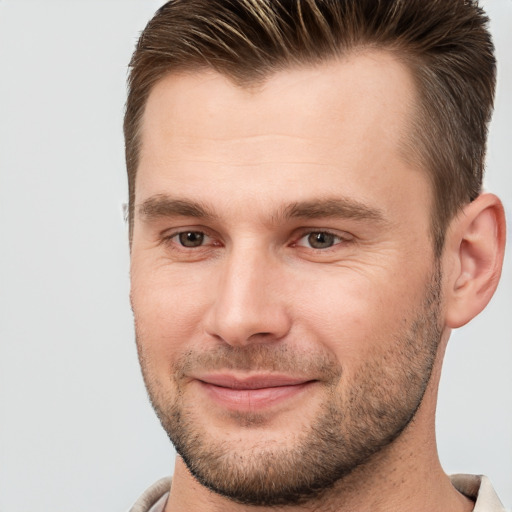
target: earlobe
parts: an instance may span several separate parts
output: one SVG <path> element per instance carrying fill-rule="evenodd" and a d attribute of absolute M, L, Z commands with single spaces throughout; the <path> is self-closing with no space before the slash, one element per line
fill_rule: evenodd
<path fill-rule="evenodd" d="M 446 325 L 451 328 L 457 328 L 467 323 L 484 309 L 494 293 L 500 277 L 504 254 L 506 232 L 504 211 L 501 201 L 494 194 L 481 194 L 478 198 L 466 206 L 458 216 L 453 220 L 447 235 L 445 258 L 449 262 L 451 270 L 445 290 L 446 306 Z"/>

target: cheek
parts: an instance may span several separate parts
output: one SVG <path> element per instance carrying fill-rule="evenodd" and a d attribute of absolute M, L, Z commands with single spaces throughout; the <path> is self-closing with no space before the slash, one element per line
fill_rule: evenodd
<path fill-rule="evenodd" d="M 307 280 L 301 288 L 301 297 L 297 299 L 294 317 L 297 325 L 309 334 L 308 338 L 321 343 L 336 356 L 340 364 L 348 369 L 358 366 L 361 361 L 373 358 L 382 350 L 392 345 L 397 335 L 407 329 L 411 314 L 423 300 L 418 290 L 424 289 L 419 283 L 412 283 L 413 279 L 392 279 L 389 274 L 385 276 L 374 273 L 370 275 L 346 270 L 337 274 L 331 272 L 329 276 L 317 276 Z"/>
<path fill-rule="evenodd" d="M 198 337 L 200 320 L 205 310 L 206 297 L 205 292 L 207 285 L 200 276 L 191 272 L 187 269 L 179 272 L 172 271 L 168 268 L 146 270 L 132 267 L 131 292 L 131 299 L 135 320 L 139 349 L 147 361 L 159 366 L 164 366 L 167 370 L 170 363 L 175 360 L 190 342 Z"/>

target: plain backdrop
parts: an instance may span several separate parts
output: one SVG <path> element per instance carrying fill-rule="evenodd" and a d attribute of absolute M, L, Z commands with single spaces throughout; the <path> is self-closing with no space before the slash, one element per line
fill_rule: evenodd
<path fill-rule="evenodd" d="M 127 229 L 120 210 L 127 197 L 121 125 L 125 98 L 126 67 L 138 35 L 161 1 L 141 0 L 0 0 L 0 512 L 56 511 L 89 512 L 126 511 L 148 484 L 172 471 L 174 452 L 149 406 L 138 368 L 129 302 Z M 448 351 L 440 391 L 438 425 L 440 454 L 446 471 L 489 474 L 505 506 L 512 508 L 512 262 L 509 248 L 500 289 L 486 311 L 466 327 L 454 333 Z M 510 222 L 512 217 L 512 0 L 489 0 L 484 3 L 491 17 L 500 66 L 496 111 L 490 134 L 486 187 L 503 198 Z"/>

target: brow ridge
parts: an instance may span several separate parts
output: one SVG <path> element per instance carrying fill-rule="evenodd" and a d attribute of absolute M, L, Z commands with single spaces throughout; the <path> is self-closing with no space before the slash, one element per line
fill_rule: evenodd
<path fill-rule="evenodd" d="M 137 209 L 140 216 L 146 220 L 154 220 L 160 218 L 181 216 L 186 217 L 203 218 L 212 219 L 217 217 L 206 205 L 199 202 L 170 197 L 164 194 L 158 194 L 145 200 Z"/>
<path fill-rule="evenodd" d="M 384 215 L 379 209 L 371 207 L 361 202 L 346 198 L 329 198 L 318 200 L 295 202 L 285 207 L 282 214 L 283 218 L 307 218 L 311 219 L 320 218 L 346 218 L 356 220 L 368 220 L 376 222 L 384 222 Z"/>
<path fill-rule="evenodd" d="M 271 216 L 273 223 L 278 224 L 290 219 L 344 218 L 363 221 L 368 220 L 374 222 L 381 223 L 385 221 L 383 213 L 378 209 L 352 199 L 338 198 L 314 199 L 315 200 L 293 202 L 285 206 Z M 165 194 L 158 194 L 145 200 L 137 209 L 140 216 L 146 220 L 154 220 L 160 218 L 181 216 L 208 219 L 217 219 L 218 217 L 209 206 L 201 202 L 171 197 Z"/>

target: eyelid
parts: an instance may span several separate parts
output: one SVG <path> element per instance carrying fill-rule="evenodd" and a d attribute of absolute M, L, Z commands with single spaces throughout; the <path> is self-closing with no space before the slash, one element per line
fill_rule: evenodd
<path fill-rule="evenodd" d="M 160 243 L 172 245 L 178 250 L 197 250 L 202 248 L 215 246 L 219 247 L 223 245 L 218 235 L 210 229 L 203 226 L 179 226 L 181 227 L 166 229 L 160 233 Z M 356 237 L 347 231 L 341 231 L 325 228 L 312 228 L 309 227 L 301 229 L 293 236 L 291 246 L 297 246 L 316 251 L 326 252 L 337 247 L 338 245 L 354 241 Z M 335 241 L 333 245 L 327 248 L 319 249 L 309 246 L 306 242 L 302 243 L 310 234 L 320 233 L 335 237 Z M 187 247 L 182 245 L 177 239 L 179 235 L 188 232 L 192 232 L 204 234 L 204 243 L 195 247 Z"/>
<path fill-rule="evenodd" d="M 180 232 L 171 237 L 171 240 L 176 239 L 179 246 L 188 249 L 200 247 L 205 247 L 203 246 L 209 245 L 208 242 L 211 238 L 210 236 L 205 233 L 201 231 L 190 230 L 186 230 L 181 232 Z M 202 236 L 201 243 L 197 246 L 188 247 L 181 242 L 181 240 L 179 240 L 181 235 L 185 234 L 189 234 L 191 233 Z"/>
<path fill-rule="evenodd" d="M 308 229 L 303 229 L 295 239 L 294 246 L 305 247 L 312 250 L 325 252 L 336 247 L 341 244 L 345 243 L 349 243 L 355 240 L 355 236 L 345 231 L 341 232 L 334 230 L 322 228 L 316 229 L 306 228 Z M 338 240 L 331 246 L 323 249 L 319 249 L 312 247 L 305 243 L 299 243 L 305 239 L 312 234 L 321 234 L 319 233 L 333 236 Z"/>
<path fill-rule="evenodd" d="M 221 245 L 210 243 L 217 238 L 210 230 L 200 226 L 189 227 L 185 226 L 181 226 L 178 228 L 168 229 L 160 233 L 160 243 L 169 245 L 173 245 L 176 250 L 196 250 L 214 245 Z M 177 239 L 182 233 L 201 233 L 204 237 L 204 243 L 195 247 L 187 247 L 182 245 Z"/>

